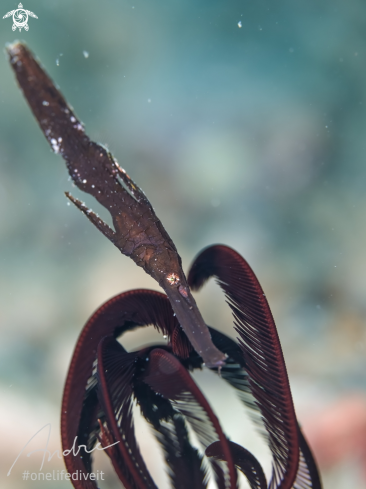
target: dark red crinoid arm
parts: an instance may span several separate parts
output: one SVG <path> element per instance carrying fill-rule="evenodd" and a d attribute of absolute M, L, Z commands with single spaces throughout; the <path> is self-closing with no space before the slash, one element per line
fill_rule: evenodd
<path fill-rule="evenodd" d="M 201 445 L 205 449 L 215 441 L 219 442 L 223 454 L 222 459 L 225 464 L 221 467 L 224 471 L 225 488 L 230 489 L 235 489 L 237 482 L 236 472 L 229 447 L 229 443 L 221 428 L 220 423 L 206 399 L 195 383 L 187 370 L 176 357 L 163 349 L 159 348 L 155 348 L 149 353 L 146 371 L 141 378 L 153 391 L 167 399 L 172 403 L 174 409 L 184 417 L 195 433 Z"/>
<path fill-rule="evenodd" d="M 235 443 L 230 441 L 229 446 L 234 464 L 246 477 L 250 485 L 251 489 L 266 489 L 267 485 L 266 478 L 262 468 L 257 459 L 247 450 Z M 218 442 L 215 442 L 206 448 L 206 455 L 217 460 L 224 460 L 224 454 L 222 449 L 222 445 Z"/>
<path fill-rule="evenodd" d="M 295 480 L 299 464 L 299 445 L 298 428 L 286 369 L 281 347 L 276 328 L 269 306 L 259 282 L 247 262 L 231 248 L 221 245 L 216 245 L 206 249 L 196 258 L 188 275 L 188 284 L 196 291 L 212 276 L 216 277 L 218 283 L 225 293 L 229 305 L 233 311 L 235 328 L 239 335 L 239 341 L 245 361 L 252 393 L 260 409 L 269 438 L 269 444 L 273 457 L 273 473 L 269 488 L 290 489 Z"/>
<path fill-rule="evenodd" d="M 127 353 L 119 343 L 112 337 L 106 337 L 100 343 L 98 349 L 98 364 L 97 371 L 99 398 L 105 414 L 105 426 L 108 431 L 109 441 L 117 441 L 113 453 L 109 453 L 117 473 L 126 489 L 142 489 L 155 488 L 155 484 L 151 477 L 139 450 L 135 437 L 134 421 L 132 416 L 133 398 L 137 401 L 143 416 L 152 426 L 157 440 L 162 447 L 166 462 L 169 476 L 175 489 L 207 489 L 207 471 L 201 454 L 191 444 L 184 416 L 174 408 L 171 401 L 152 389 L 144 381 L 146 373 L 150 371 L 150 355 L 155 346 L 133 353 Z M 176 357 L 173 357 L 185 372 L 187 372 Z M 161 384 L 162 389 L 166 388 Z"/>
<path fill-rule="evenodd" d="M 106 417 L 106 425 L 111 435 L 111 439 L 116 443 L 114 452 L 111 457 L 112 461 L 117 473 L 126 489 L 157 489 L 141 455 L 135 436 L 133 416 L 133 380 L 136 373 L 139 356 L 139 352 L 127 353 L 123 348 L 113 337 L 109 336 L 100 341 L 98 348 L 98 362 L 97 373 L 99 398 Z"/>
<path fill-rule="evenodd" d="M 111 335 L 116 337 L 126 331 L 145 325 L 155 325 L 162 333 L 171 337 L 176 328 L 180 329 L 169 302 L 165 295 L 151 290 L 134 290 L 119 295 L 102 305 L 89 320 L 83 329 L 77 342 L 69 369 L 63 395 L 61 422 L 61 430 L 63 450 L 70 450 L 74 444 L 75 437 L 78 437 L 75 443 L 76 448 L 81 444 L 86 444 L 89 451 L 95 442 L 99 430 L 98 419 L 101 415 L 96 389 L 95 366 L 98 345 L 103 337 Z M 84 475 L 91 471 L 90 455 L 81 449 L 77 455 L 71 453 L 64 458 L 68 471 L 72 473 L 80 469 Z M 75 488 L 91 488 L 96 486 L 92 480 L 75 482 Z M 178 344 L 183 344 L 185 340 L 181 340 Z"/>
<path fill-rule="evenodd" d="M 300 427 L 298 427 L 298 431 L 300 448 L 300 455 L 299 466 L 295 482 L 293 486 L 294 489 L 322 489 L 321 481 L 318 469 L 315 460 L 306 440 L 301 431 Z"/>

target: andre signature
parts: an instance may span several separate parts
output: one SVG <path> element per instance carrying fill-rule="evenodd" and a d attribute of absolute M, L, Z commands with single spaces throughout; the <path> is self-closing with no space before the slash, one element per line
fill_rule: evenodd
<path fill-rule="evenodd" d="M 44 447 L 39 449 L 34 450 L 27 453 L 27 457 L 29 457 L 34 453 L 39 452 L 43 452 L 42 462 L 39 470 L 42 470 L 46 457 L 48 454 L 47 461 L 50 461 L 55 454 L 59 459 L 63 459 L 59 452 L 59 450 L 55 450 L 52 454 L 48 448 L 51 432 L 51 423 L 47 423 L 34 434 L 27 442 L 23 447 L 17 456 L 15 460 L 9 470 L 6 476 L 9 476 L 15 464 L 21 455 L 29 444 L 40 432 L 46 428 L 48 428 L 48 434 L 46 443 Z M 91 453 L 95 450 L 103 451 L 119 443 L 118 441 L 110 445 L 103 448 L 99 441 L 93 449 L 87 451 L 87 447 L 84 445 L 77 445 L 77 436 L 76 436 L 73 443 L 72 447 L 63 451 L 62 454 L 64 457 L 72 454 L 76 457 L 82 447 L 87 453 Z"/>

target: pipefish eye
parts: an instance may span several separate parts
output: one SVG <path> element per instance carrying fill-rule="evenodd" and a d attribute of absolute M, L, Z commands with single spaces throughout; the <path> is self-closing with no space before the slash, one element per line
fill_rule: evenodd
<path fill-rule="evenodd" d="M 174 273 L 172 273 L 167 276 L 168 283 L 169 281 L 171 285 L 175 285 L 180 282 L 180 279 L 178 275 Z"/>

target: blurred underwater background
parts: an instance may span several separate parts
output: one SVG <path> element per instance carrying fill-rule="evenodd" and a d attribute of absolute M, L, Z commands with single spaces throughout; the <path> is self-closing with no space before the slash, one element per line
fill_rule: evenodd
<path fill-rule="evenodd" d="M 265 291 L 276 322 L 285 358 L 298 417 L 319 464 L 325 489 L 366 489 L 366 3 L 362 0 L 229 0 L 163 0 L 100 1 L 42 0 L 23 4 L 39 17 L 29 19 L 29 32 L 11 32 L 12 19 L 0 19 L 0 45 L 24 39 L 74 108 L 91 139 L 106 144 L 121 165 L 147 195 L 182 256 L 185 271 L 201 248 L 219 242 L 235 248 L 251 264 Z M 53 154 L 23 98 L 4 53 L 0 60 L 0 475 L 2 488 L 23 489 L 31 482 L 22 480 L 22 471 L 38 472 L 43 454 L 21 455 L 8 477 L 7 473 L 27 441 L 41 428 L 51 422 L 50 451 L 60 450 L 59 415 L 64 381 L 76 339 L 89 316 L 109 297 L 133 288 L 158 288 L 156 283 L 101 235 L 75 207 L 69 206 L 63 192 L 69 190 L 109 221 L 96 202 L 71 184 L 61 156 Z M 231 437 L 254 453 L 270 473 L 268 450 L 252 428 L 240 405 L 208 371 L 196 376 Z M 235 337 L 230 313 L 220 290 L 213 282 L 195 296 L 207 323 Z M 168 487 L 159 454 L 142 422 L 138 427 L 139 441 L 160 489 Z M 156 332 L 144 330 L 121 341 L 128 349 L 160 339 Z M 117 488 L 108 460 L 98 453 L 98 463 L 108 475 L 104 488 Z M 48 440 L 45 428 L 29 446 L 39 450 Z M 62 470 L 63 462 L 54 456 L 43 470 Z M 16 7 L 16 0 L 3 0 L 1 17 Z M 51 482 L 55 489 L 72 486 L 66 482 Z M 50 487 L 48 482 L 37 482 L 38 487 Z"/>

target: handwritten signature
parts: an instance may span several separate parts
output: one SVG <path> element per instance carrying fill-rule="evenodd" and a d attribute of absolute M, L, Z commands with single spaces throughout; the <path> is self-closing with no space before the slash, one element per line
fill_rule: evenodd
<path fill-rule="evenodd" d="M 46 428 L 48 428 L 48 434 L 46 443 L 44 448 L 34 450 L 27 453 L 27 457 L 29 457 L 33 454 L 37 452 L 43 452 L 42 462 L 39 470 L 42 470 L 47 454 L 48 454 L 47 461 L 51 461 L 54 455 L 57 455 L 57 458 L 62 459 L 62 457 L 59 452 L 59 450 L 55 450 L 52 454 L 48 448 L 51 432 L 51 423 L 47 423 L 34 434 L 27 442 L 21 450 L 10 468 L 7 474 L 9 476 L 14 466 L 21 455 L 32 440 L 41 432 Z M 79 453 L 82 447 L 88 454 L 94 451 L 94 450 L 103 451 L 119 443 L 119 441 L 116 442 L 103 448 L 99 441 L 93 449 L 89 450 L 87 449 L 86 445 L 77 445 L 77 436 L 75 436 L 73 444 L 70 449 L 66 449 L 61 453 L 64 457 L 72 454 L 76 457 Z"/>

